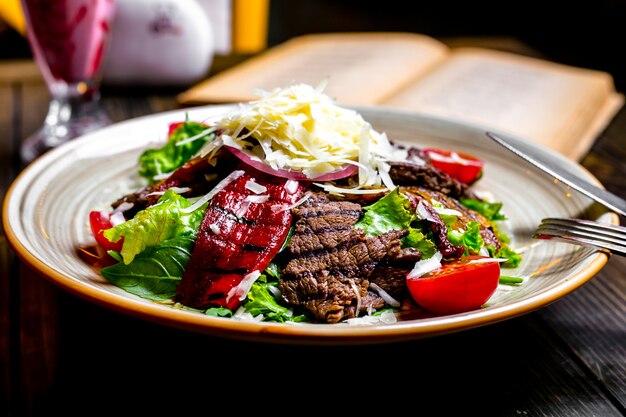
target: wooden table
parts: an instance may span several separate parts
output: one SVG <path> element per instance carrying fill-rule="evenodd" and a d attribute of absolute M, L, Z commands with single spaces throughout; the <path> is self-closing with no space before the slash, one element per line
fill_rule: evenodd
<path fill-rule="evenodd" d="M 58 289 L 17 260 L 1 234 L 0 245 L 0 415 L 110 415 L 128 411 L 128 407 L 142 415 L 175 412 L 179 415 L 211 415 L 220 410 L 250 414 L 260 412 L 297 414 L 306 411 L 328 414 L 381 412 L 393 414 L 406 410 L 417 415 L 575 416 L 626 416 L 626 259 L 614 256 L 600 273 L 577 291 L 538 311 L 494 325 L 423 340 L 378 345 L 314 347 L 259 344 L 208 337 L 158 325 L 101 308 Z M 0 161 L 2 196 L 21 168 L 18 155 L 20 141 L 42 124 L 49 98 L 32 63 L 0 62 Z M 626 111 L 621 112 L 582 162 L 609 189 L 626 198 Z M 103 102 L 114 122 L 175 108 L 174 90 L 105 91 Z"/>

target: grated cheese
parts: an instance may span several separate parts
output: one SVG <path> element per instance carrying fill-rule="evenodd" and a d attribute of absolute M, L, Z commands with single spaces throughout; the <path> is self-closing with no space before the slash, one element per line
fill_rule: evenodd
<path fill-rule="evenodd" d="M 391 190 L 395 187 L 388 174 L 390 161 L 398 160 L 400 156 L 391 145 L 385 135 L 374 130 L 356 111 L 338 106 L 331 98 L 323 93 L 323 84 L 317 88 L 304 84 L 297 84 L 289 87 L 270 91 L 258 91 L 261 96 L 258 100 L 242 104 L 235 110 L 217 122 L 222 133 L 221 142 L 226 145 L 238 148 L 254 160 L 263 161 L 272 168 L 302 172 L 310 179 L 342 169 L 347 163 L 359 165 L 359 187 L 374 187 Z M 343 193 L 352 193 L 354 189 L 348 188 Z"/>
<path fill-rule="evenodd" d="M 262 272 L 256 270 L 245 275 L 240 283 L 229 291 L 227 295 L 226 302 L 228 303 L 232 297 L 237 297 L 238 301 L 242 301 L 245 299 L 253 284 L 260 276 Z"/>
<path fill-rule="evenodd" d="M 243 170 L 237 170 L 232 172 L 215 186 L 211 191 L 196 201 L 190 206 L 186 208 L 179 210 L 184 213 L 190 213 L 194 211 L 210 200 L 214 196 L 220 191 L 233 181 L 235 180 L 245 173 Z"/>
<path fill-rule="evenodd" d="M 290 205 L 282 204 L 276 204 L 271 206 L 271 210 L 274 212 L 280 212 L 290 210 L 296 207 L 297 207 L 305 202 L 311 197 L 311 193 L 307 192 L 304 196 L 294 203 Z"/>
<path fill-rule="evenodd" d="M 401 303 L 390 295 L 385 290 L 375 283 L 370 281 L 369 286 L 369 287 L 377 292 L 378 294 L 383 300 L 387 304 L 393 307 L 398 307 L 402 304 Z"/>
<path fill-rule="evenodd" d="M 253 178 L 252 180 L 248 180 L 245 185 L 245 188 L 251 191 L 256 194 L 261 194 L 267 191 L 267 187 L 264 186 L 255 182 Z"/>
<path fill-rule="evenodd" d="M 442 253 L 438 251 L 431 257 L 427 259 L 418 261 L 415 265 L 413 269 L 407 274 L 407 278 L 410 279 L 418 278 L 429 272 L 441 267 Z"/>

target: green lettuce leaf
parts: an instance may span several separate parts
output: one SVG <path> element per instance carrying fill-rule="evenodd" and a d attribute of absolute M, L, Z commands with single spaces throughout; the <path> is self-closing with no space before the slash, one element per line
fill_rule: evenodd
<path fill-rule="evenodd" d="M 491 203 L 485 201 L 481 201 L 474 199 L 463 199 L 459 201 L 465 206 L 481 214 L 490 221 L 504 220 L 508 219 L 503 215 L 500 212 L 503 205 L 501 202 Z"/>
<path fill-rule="evenodd" d="M 421 231 L 415 228 L 409 227 L 409 234 L 400 240 L 402 241 L 403 247 L 409 247 L 418 249 L 422 254 L 423 259 L 427 259 L 433 256 L 438 250 L 435 244 L 424 235 Z"/>
<path fill-rule="evenodd" d="M 256 281 L 251 288 L 244 303 L 245 310 L 255 317 L 260 314 L 264 314 L 264 321 L 271 321 L 284 322 L 288 321 L 297 322 L 307 321 L 307 317 L 303 315 L 294 316 L 292 310 L 279 304 L 277 300 L 271 292 L 270 287 L 277 287 L 277 282 L 262 282 Z"/>
<path fill-rule="evenodd" d="M 122 262 L 103 268 L 100 273 L 110 282 L 131 293 L 144 298 L 157 301 L 169 300 L 175 295 L 176 289 L 191 255 L 196 239 L 190 235 L 170 239 L 148 248 L 136 256 L 132 262 L 126 265 Z"/>
<path fill-rule="evenodd" d="M 363 229 L 368 237 L 376 236 L 394 230 L 408 229 L 412 221 L 416 219 L 416 215 L 411 209 L 410 201 L 407 197 L 399 193 L 396 187 L 392 192 L 381 198 L 372 205 L 364 207 L 365 211 L 363 218 L 356 223 L 355 227 Z"/>
<path fill-rule="evenodd" d="M 401 239 L 404 248 L 409 247 L 415 248 L 421 251 L 425 260 L 438 252 L 434 243 L 426 237 L 422 230 L 413 226 L 419 219 L 416 214 L 412 209 L 409 199 L 405 196 L 399 193 L 397 188 L 390 193 L 380 199 L 371 205 L 364 207 L 365 213 L 362 219 L 355 224 L 355 228 L 360 228 L 364 230 L 367 237 L 376 236 L 394 230 L 408 230 L 409 234 Z"/>
<path fill-rule="evenodd" d="M 466 224 L 466 228 L 465 231 L 450 230 L 448 233 L 448 238 L 452 244 L 464 247 L 466 249 L 465 253 L 467 256 L 470 252 L 478 253 L 484 245 L 484 240 L 480 233 L 480 223 L 473 221 Z"/>
<path fill-rule="evenodd" d="M 522 259 L 521 255 L 507 245 L 503 245 L 500 250 L 495 253 L 495 257 L 500 258 L 505 258 L 508 260 L 500 265 L 506 268 L 514 268 L 518 267 Z"/>
<path fill-rule="evenodd" d="M 201 134 L 209 129 L 206 125 L 195 122 L 186 121 L 174 130 L 163 147 L 159 148 L 152 148 L 143 152 L 139 159 L 140 166 L 139 175 L 146 178 L 150 183 L 154 183 L 154 177 L 160 174 L 172 172 L 181 166 L 187 161 L 207 142 L 215 137 L 215 133 L 209 131 L 203 136 L 197 139 L 182 145 L 176 145 L 181 141 Z"/>
<path fill-rule="evenodd" d="M 232 317 L 233 313 L 231 310 L 225 307 L 211 307 L 205 311 L 205 314 L 210 316 L 223 317 Z"/>
<path fill-rule="evenodd" d="M 206 205 L 190 213 L 185 213 L 180 210 L 192 206 L 188 200 L 168 189 L 160 198 L 156 204 L 138 212 L 133 218 L 104 232 L 105 237 L 112 242 L 116 242 L 124 236 L 124 242 L 120 253 L 125 264 L 130 264 L 136 255 L 140 253 L 145 249 L 172 238 L 185 235 L 196 235 L 199 229 L 203 218 Z"/>

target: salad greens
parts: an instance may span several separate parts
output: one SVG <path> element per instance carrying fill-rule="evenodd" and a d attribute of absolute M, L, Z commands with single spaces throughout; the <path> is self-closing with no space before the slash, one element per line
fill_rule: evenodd
<path fill-rule="evenodd" d="M 131 293 L 141 297 L 157 301 L 164 301 L 173 299 L 178 283 L 181 279 L 185 268 L 190 258 L 195 242 L 195 235 L 187 234 L 164 241 L 154 246 L 147 248 L 136 256 L 132 262 L 128 264 L 121 262 L 104 268 L 100 271 L 107 280 Z"/>
<path fill-rule="evenodd" d="M 377 235 L 394 230 L 408 230 L 409 234 L 402 239 L 403 248 L 410 247 L 420 250 L 424 259 L 432 257 L 437 251 L 435 244 L 430 240 L 427 239 L 423 231 L 419 228 L 418 224 L 419 220 L 414 210 L 411 210 L 411 205 L 409 199 L 400 193 L 396 187 L 392 192 L 381 198 L 370 206 L 364 207 L 365 213 L 362 219 L 355 224 L 355 227 L 363 229 L 368 237 Z"/>
<path fill-rule="evenodd" d="M 278 281 L 267 281 L 266 275 L 262 274 L 260 278 L 253 284 L 243 305 L 244 310 L 255 317 L 262 313 L 268 321 L 284 322 L 289 321 L 297 322 L 308 321 L 308 318 L 304 315 L 300 315 L 294 316 L 292 310 L 279 304 L 275 295 L 278 290 Z"/>
<path fill-rule="evenodd" d="M 178 125 L 170 134 L 168 140 L 164 146 L 160 148 L 152 148 L 145 151 L 139 158 L 140 168 L 139 175 L 147 179 L 150 184 L 154 183 L 154 178 L 162 174 L 169 173 L 183 165 L 207 142 L 215 137 L 215 131 L 202 123 L 186 121 Z M 188 142 L 180 143 L 190 138 L 196 138 Z"/>
<path fill-rule="evenodd" d="M 111 242 L 118 242 L 123 236 L 124 242 L 120 253 L 125 264 L 130 264 L 136 256 L 147 248 L 176 237 L 188 235 L 194 235 L 198 232 L 204 215 L 205 205 L 188 214 L 180 210 L 189 207 L 192 203 L 172 190 L 167 190 L 159 199 L 156 204 L 138 212 L 134 217 L 104 232 L 104 236 Z"/>

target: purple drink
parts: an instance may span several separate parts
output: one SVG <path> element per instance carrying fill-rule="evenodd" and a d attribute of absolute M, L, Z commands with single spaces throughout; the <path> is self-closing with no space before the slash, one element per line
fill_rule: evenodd
<path fill-rule="evenodd" d="M 114 0 L 22 0 L 28 27 L 29 39 L 32 49 L 49 86 L 53 86 L 58 83 L 74 84 L 82 82 L 89 83 L 98 76 L 101 66 L 106 40 L 109 34 L 114 7 Z"/>
<path fill-rule="evenodd" d="M 99 92 L 100 72 L 114 13 L 115 0 L 22 0 L 22 5 L 27 24 L 27 30 L 30 43 L 34 56 L 52 97 L 47 115 L 42 128 L 29 137 L 23 144 L 21 153 L 24 162 L 29 162 L 46 151 L 79 136 L 107 125 L 111 122 L 99 105 Z"/>

